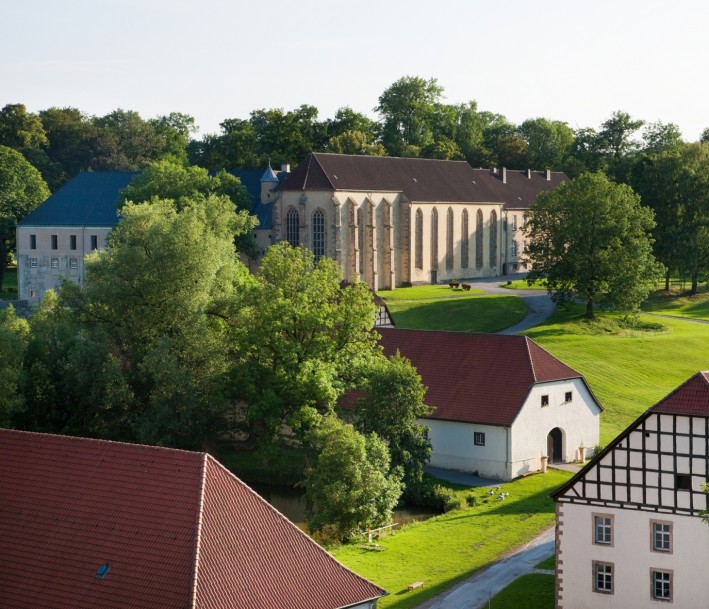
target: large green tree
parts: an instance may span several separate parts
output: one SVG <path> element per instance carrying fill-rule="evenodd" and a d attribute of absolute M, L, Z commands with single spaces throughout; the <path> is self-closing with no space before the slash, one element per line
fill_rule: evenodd
<path fill-rule="evenodd" d="M 0 291 L 2 290 L 5 271 L 8 262 L 8 258 L 15 246 L 17 223 L 27 215 L 50 195 L 49 190 L 41 175 L 25 158 L 22 154 L 6 146 L 0 146 Z"/>
<path fill-rule="evenodd" d="M 372 332 L 374 317 L 374 304 L 367 286 L 360 283 L 344 287 L 340 285 L 340 273 L 335 261 L 323 257 L 316 263 L 310 250 L 290 247 L 286 242 L 270 247 L 260 264 L 256 279 L 256 284 L 249 297 L 249 306 L 241 311 L 239 328 L 235 330 L 234 343 L 239 345 L 240 356 L 231 372 L 231 397 L 249 405 L 244 430 L 257 442 L 266 443 L 279 439 L 283 424 L 289 426 L 300 440 L 304 439 L 309 428 L 324 414 L 333 410 L 338 398 L 354 384 L 359 363 L 371 357 L 376 343 L 376 334 Z"/>
<path fill-rule="evenodd" d="M 654 227 L 653 212 L 640 204 L 640 198 L 629 186 L 613 183 L 602 173 L 586 173 L 550 192 L 539 195 L 529 214 L 525 230 L 528 241 L 526 255 L 531 267 L 528 277 L 529 282 L 544 278 L 554 301 L 561 303 L 577 298 L 586 302 L 586 317 L 594 318 L 594 304 L 600 300 L 605 307 L 635 312 L 649 292 L 651 283 L 661 272 L 661 267 L 653 258 L 650 232 Z"/>
<path fill-rule="evenodd" d="M 39 116 L 29 112 L 23 104 L 8 104 L 0 110 L 0 145 L 9 147 L 19 151 L 36 148 L 47 142 L 47 137 Z"/>
<path fill-rule="evenodd" d="M 198 448 L 217 439 L 225 427 L 224 416 L 225 402 L 216 379 L 228 369 L 233 357 L 233 346 L 228 339 L 230 321 L 252 277 L 235 256 L 233 235 L 248 226 L 249 220 L 244 212 L 235 213 L 233 203 L 226 197 L 211 196 L 186 203 L 179 212 L 171 200 L 154 200 L 148 204 L 124 204 L 118 226 L 111 232 L 106 249 L 87 257 L 84 287 L 64 284 L 62 294 L 67 304 L 78 313 L 83 329 L 100 332 L 100 343 L 106 344 L 120 366 L 127 390 L 134 396 L 128 411 L 121 413 L 128 434 L 145 442 Z"/>
<path fill-rule="evenodd" d="M 390 471 L 389 452 L 384 442 L 374 434 L 361 435 L 351 425 L 343 423 L 333 414 L 325 417 L 309 434 L 309 443 L 315 450 L 314 462 L 307 472 L 305 484 L 309 508 L 307 516 L 309 528 L 314 532 L 323 531 L 341 541 L 348 541 L 353 534 L 382 526 L 391 522 L 392 512 L 402 492 L 401 474 L 399 470 Z"/>
<path fill-rule="evenodd" d="M 416 370 L 407 359 L 397 353 L 390 358 L 378 357 L 366 363 L 361 372 L 360 390 L 354 409 L 354 426 L 363 434 L 375 433 L 388 443 L 392 468 L 400 468 L 404 475 L 403 480 L 406 485 L 422 481 L 423 468 L 428 462 L 431 449 L 430 443 L 425 436 L 426 427 L 417 423 L 417 419 L 426 418 L 434 409 L 424 403 L 425 389 Z"/>
<path fill-rule="evenodd" d="M 0 312 L 0 427 L 10 427 L 13 414 L 23 408 L 22 377 L 23 361 L 29 335 L 29 327 L 27 321 L 17 317 L 14 308 L 10 307 Z"/>

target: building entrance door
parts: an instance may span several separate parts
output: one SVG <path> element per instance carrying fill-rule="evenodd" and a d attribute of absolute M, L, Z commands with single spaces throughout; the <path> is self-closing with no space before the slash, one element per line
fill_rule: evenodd
<path fill-rule="evenodd" d="M 562 462 L 563 448 L 562 449 L 563 436 L 561 431 L 558 427 L 553 429 L 552 429 L 547 438 L 547 454 L 549 463 Z"/>

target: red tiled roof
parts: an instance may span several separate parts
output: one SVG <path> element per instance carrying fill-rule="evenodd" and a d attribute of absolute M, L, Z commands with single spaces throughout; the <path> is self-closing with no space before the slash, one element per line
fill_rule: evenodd
<path fill-rule="evenodd" d="M 376 157 L 319 153 L 311 153 L 277 189 L 284 191 L 325 190 L 401 192 L 411 201 L 429 202 L 492 203 L 504 204 L 511 209 L 526 209 L 531 205 L 539 192 L 552 190 L 568 178 L 562 173 L 550 172 L 550 180 L 546 180 L 546 172 L 529 172 L 529 178 L 526 171 L 506 171 L 506 182 L 501 181 L 501 173 L 494 173 L 487 169 L 473 169 L 467 162 L 416 158 Z"/>
<path fill-rule="evenodd" d="M 675 414 L 709 416 L 709 372 L 706 371 L 697 373 L 674 390 L 650 409 L 651 412 L 669 414 Z"/>
<path fill-rule="evenodd" d="M 208 455 L 202 453 L 0 429 L 0 608 L 5 609 L 202 609 L 242 608 L 247 609 L 336 609 L 381 596 L 385 591 L 345 568 L 284 517 Z M 102 564 L 110 567 L 103 580 L 95 577 Z"/>
<path fill-rule="evenodd" d="M 412 362 L 428 389 L 425 401 L 436 409 L 428 418 L 503 426 L 511 425 L 525 401 L 531 386 L 535 383 L 582 377 L 579 373 L 563 363 L 525 336 L 394 329 L 380 328 L 381 342 L 387 355 L 391 355 L 398 351 Z"/>

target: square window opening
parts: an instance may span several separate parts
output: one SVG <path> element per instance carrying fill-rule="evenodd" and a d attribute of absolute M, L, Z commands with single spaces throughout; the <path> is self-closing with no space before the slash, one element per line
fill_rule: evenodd
<path fill-rule="evenodd" d="M 681 474 L 677 473 L 675 478 L 676 490 L 691 491 L 691 475 L 687 474 Z"/>
<path fill-rule="evenodd" d="M 594 581 L 593 588 L 595 592 L 609 594 L 613 593 L 613 563 L 594 562 L 593 563 L 593 571 Z"/>
<path fill-rule="evenodd" d="M 569 392 L 565 392 L 565 403 L 571 403 L 573 399 L 573 394 L 570 390 Z"/>
<path fill-rule="evenodd" d="M 541 406 L 544 407 L 549 405 L 549 396 L 547 395 L 542 395 L 541 398 Z"/>
<path fill-rule="evenodd" d="M 485 433 L 483 432 L 474 432 L 474 445 L 479 446 L 485 446 Z"/>

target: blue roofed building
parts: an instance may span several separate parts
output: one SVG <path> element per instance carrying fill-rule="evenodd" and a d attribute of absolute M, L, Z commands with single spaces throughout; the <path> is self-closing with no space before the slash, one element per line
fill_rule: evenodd
<path fill-rule="evenodd" d="M 107 236 L 118 221 L 117 207 L 120 191 L 128 185 L 138 172 L 90 172 L 79 174 L 21 221 L 17 228 L 18 296 L 32 303 L 38 302 L 47 290 L 58 288 L 62 277 L 81 283 L 83 279 L 83 256 L 96 249 L 105 247 Z"/>

